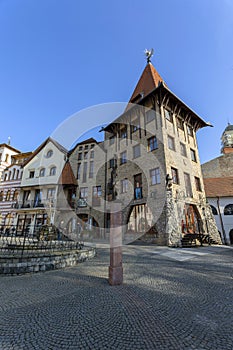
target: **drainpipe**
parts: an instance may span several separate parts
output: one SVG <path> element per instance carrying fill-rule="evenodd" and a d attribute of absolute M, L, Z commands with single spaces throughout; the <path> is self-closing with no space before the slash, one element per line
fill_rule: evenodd
<path fill-rule="evenodd" d="M 227 245 L 227 242 L 225 230 L 223 222 L 221 213 L 219 203 L 220 197 L 217 197 L 217 203 L 218 211 L 220 219 L 221 229 L 222 227 L 223 238 L 224 244 Z"/>

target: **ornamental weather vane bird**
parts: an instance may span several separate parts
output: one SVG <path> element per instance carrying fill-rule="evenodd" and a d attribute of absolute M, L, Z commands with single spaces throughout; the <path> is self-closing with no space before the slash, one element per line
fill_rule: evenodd
<path fill-rule="evenodd" d="M 147 59 L 147 63 L 151 62 L 151 57 L 152 57 L 154 53 L 154 49 L 152 48 L 151 50 L 145 49 L 144 52 Z"/>

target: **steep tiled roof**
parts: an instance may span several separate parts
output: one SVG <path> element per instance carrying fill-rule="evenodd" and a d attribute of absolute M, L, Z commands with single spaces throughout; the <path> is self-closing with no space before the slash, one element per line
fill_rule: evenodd
<path fill-rule="evenodd" d="M 145 68 L 139 80 L 131 97 L 129 101 L 130 102 L 132 103 L 137 102 L 138 97 L 143 97 L 147 95 L 157 87 L 158 87 L 159 83 L 163 81 L 162 77 L 159 74 L 151 63 L 148 63 Z"/>
<path fill-rule="evenodd" d="M 233 196 L 233 177 L 223 177 L 219 178 L 204 178 L 204 185 L 207 198 L 208 197 L 228 197 Z"/>
<path fill-rule="evenodd" d="M 66 185 L 72 185 L 77 186 L 77 181 L 74 175 L 73 171 L 69 162 L 70 161 L 67 161 L 64 166 L 61 174 L 59 180 L 59 184 Z"/>

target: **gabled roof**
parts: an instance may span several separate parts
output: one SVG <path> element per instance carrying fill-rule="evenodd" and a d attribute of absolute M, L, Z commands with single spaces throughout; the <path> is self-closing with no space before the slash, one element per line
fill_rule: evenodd
<path fill-rule="evenodd" d="M 17 149 L 13 147 L 12 146 L 5 143 L 1 143 L 3 144 L 0 144 L 0 148 L 3 147 L 5 147 L 15 152 L 19 153 L 21 152 Z"/>
<path fill-rule="evenodd" d="M 61 185 L 71 185 L 76 186 L 78 185 L 71 166 L 69 162 L 70 161 L 67 161 L 64 166 L 58 182 Z"/>
<path fill-rule="evenodd" d="M 233 196 L 233 177 L 221 177 L 217 178 L 204 178 L 204 184 L 206 195 L 206 197 L 212 198 L 215 197 L 229 197 Z"/>
<path fill-rule="evenodd" d="M 72 153 L 78 146 L 92 143 L 98 144 L 98 143 L 95 139 L 91 137 L 92 138 L 89 138 L 76 144 L 69 152 L 69 155 L 72 154 Z"/>
<path fill-rule="evenodd" d="M 200 128 L 208 126 L 213 126 L 209 123 L 204 120 L 195 112 L 179 98 L 169 89 L 167 85 L 154 67 L 150 61 L 146 66 L 136 86 L 127 106 L 126 105 L 125 111 L 112 122 L 102 129 L 105 131 L 110 131 L 112 126 L 116 123 L 119 123 L 123 116 L 125 116 L 127 112 L 132 111 L 136 105 L 143 105 L 145 99 L 149 97 L 150 95 L 157 94 L 161 97 L 167 95 L 171 97 L 176 103 L 181 105 L 183 109 L 185 109 L 195 120 L 195 127 L 197 131 Z"/>
<path fill-rule="evenodd" d="M 60 151 L 66 155 L 68 151 L 60 144 L 52 138 L 50 137 L 48 137 L 32 154 L 22 165 L 22 167 L 23 167 L 31 161 L 45 146 L 47 143 L 52 142 Z"/>
<path fill-rule="evenodd" d="M 152 64 L 149 62 L 146 66 L 137 84 L 131 97 L 129 101 L 131 103 L 137 103 L 138 100 L 144 97 L 150 93 L 152 91 L 159 86 L 159 85 L 163 80 L 162 78 Z"/>

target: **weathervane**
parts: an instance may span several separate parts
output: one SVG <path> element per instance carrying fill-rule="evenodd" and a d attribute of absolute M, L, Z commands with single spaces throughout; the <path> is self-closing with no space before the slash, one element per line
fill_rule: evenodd
<path fill-rule="evenodd" d="M 147 63 L 151 62 L 151 57 L 152 57 L 154 53 L 154 49 L 152 48 L 151 50 L 145 49 L 144 52 L 147 59 Z"/>

